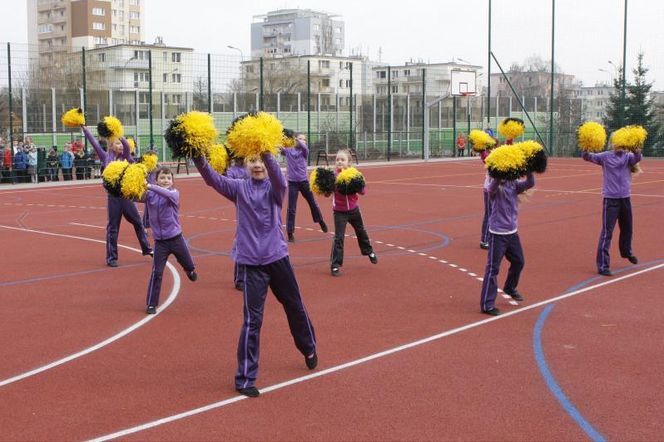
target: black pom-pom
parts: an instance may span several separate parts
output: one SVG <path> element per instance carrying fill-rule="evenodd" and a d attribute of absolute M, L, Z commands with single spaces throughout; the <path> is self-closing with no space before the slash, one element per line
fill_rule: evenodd
<path fill-rule="evenodd" d="M 185 139 L 186 135 L 184 130 L 182 129 L 180 121 L 174 119 L 169 122 L 169 125 L 165 132 L 165 139 L 167 144 L 171 150 L 172 154 L 172 158 L 183 158 L 187 156 L 188 151 L 185 151 Z"/>
<path fill-rule="evenodd" d="M 320 191 L 323 195 L 327 196 L 331 195 L 334 191 L 335 183 L 335 177 L 333 171 L 322 167 L 318 167 L 316 171 L 315 185 Z"/>
<path fill-rule="evenodd" d="M 354 194 L 359 193 L 364 189 L 366 184 L 364 177 L 360 175 L 353 178 L 347 182 L 339 182 L 337 185 L 337 189 L 341 194 L 346 195 L 350 195 Z"/>
<path fill-rule="evenodd" d="M 113 135 L 111 131 L 105 123 L 104 121 L 98 123 L 97 128 L 99 136 L 105 138 L 109 138 Z"/>
<path fill-rule="evenodd" d="M 510 117 L 503 120 L 503 124 L 506 124 L 510 122 L 514 122 L 518 123 L 523 126 L 525 126 L 524 120 L 518 118 Z"/>
<path fill-rule="evenodd" d="M 114 184 L 112 184 L 106 180 L 102 180 L 103 187 L 107 190 L 109 194 L 115 197 L 122 197 L 122 182 L 126 169 L 122 171 L 122 172 L 117 180 Z"/>
<path fill-rule="evenodd" d="M 534 156 L 528 159 L 527 170 L 536 173 L 541 174 L 545 172 L 547 168 L 547 157 L 544 150 L 538 150 Z"/>

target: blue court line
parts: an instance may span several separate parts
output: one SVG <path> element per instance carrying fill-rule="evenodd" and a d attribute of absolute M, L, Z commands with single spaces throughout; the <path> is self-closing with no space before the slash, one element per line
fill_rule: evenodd
<path fill-rule="evenodd" d="M 34 282 L 38 282 L 56 279 L 67 278 L 72 276 L 76 276 L 96 273 L 101 272 L 113 271 L 115 269 L 107 268 L 103 268 L 101 269 L 97 269 L 78 272 L 58 274 L 50 276 L 37 278 L 33 278 L 22 280 L 12 281 L 0 283 L 0 287 L 22 284 Z M 133 264 L 121 266 L 118 268 L 128 268 L 138 266 L 142 266 L 147 264 L 147 263 Z"/>
<path fill-rule="evenodd" d="M 541 335 L 546 319 L 556 304 L 545 307 L 538 320 L 533 333 L 533 344 L 534 352 L 538 367 L 547 385 L 565 411 L 571 416 L 593 441 L 600 442 L 604 442 L 607 440 L 586 421 L 580 413 L 573 405 L 566 396 L 555 380 L 549 369 L 545 359 L 541 341 Z"/>

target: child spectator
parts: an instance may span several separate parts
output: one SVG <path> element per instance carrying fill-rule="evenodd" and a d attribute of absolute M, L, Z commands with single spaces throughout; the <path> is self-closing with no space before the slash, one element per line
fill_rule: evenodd
<path fill-rule="evenodd" d="M 20 142 L 17 148 L 17 152 L 14 156 L 14 165 L 13 167 L 15 171 L 15 182 L 22 183 L 26 183 L 27 156 L 24 152 L 22 142 Z"/>
<path fill-rule="evenodd" d="M 334 217 L 335 233 L 331 256 L 331 274 L 334 276 L 340 276 L 340 268 L 343 264 L 345 231 L 347 223 L 350 223 L 355 232 L 362 255 L 368 256 L 372 264 L 377 264 L 378 260 L 376 255 L 373 250 L 368 234 L 364 227 L 362 217 L 358 203 L 358 194 L 346 195 L 342 194 L 335 188 L 334 194 L 332 200 Z M 350 167 L 352 157 L 351 152 L 345 149 L 340 149 L 336 156 L 336 166 L 335 177 Z M 365 195 L 366 190 L 363 188 L 359 194 Z"/>
<path fill-rule="evenodd" d="M 30 178 L 31 183 L 38 183 L 38 162 L 37 151 L 36 147 L 29 145 L 27 155 L 27 172 Z"/>
<path fill-rule="evenodd" d="M 64 151 L 60 159 L 63 176 L 63 181 L 68 181 L 72 180 L 72 169 L 74 165 L 74 156 L 71 150 L 71 144 L 67 143 L 64 148 Z"/>
<path fill-rule="evenodd" d="M 46 164 L 48 171 L 47 177 L 49 178 L 51 182 L 58 181 L 58 169 L 60 162 L 55 149 L 51 148 L 47 157 L 46 158 Z"/>

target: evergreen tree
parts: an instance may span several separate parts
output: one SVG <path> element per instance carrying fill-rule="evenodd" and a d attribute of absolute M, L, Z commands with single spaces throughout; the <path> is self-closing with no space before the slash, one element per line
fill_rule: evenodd
<path fill-rule="evenodd" d="M 650 97 L 650 92 L 652 87 L 652 83 L 647 83 L 646 76 L 649 70 L 643 64 L 644 55 L 641 51 L 638 55 L 638 61 L 637 66 L 633 71 L 634 77 L 634 83 L 627 87 L 628 91 L 626 101 L 625 124 L 642 125 L 648 132 L 648 136 L 643 150 L 645 155 L 652 154 L 652 148 L 659 136 L 659 128 L 656 121 L 655 114 L 655 105 Z"/>
<path fill-rule="evenodd" d="M 623 126 L 625 123 L 621 124 L 621 108 L 623 107 L 622 98 L 622 66 L 618 71 L 618 76 L 613 81 L 614 90 L 609 97 L 609 103 L 606 107 L 602 122 L 609 134 Z"/>

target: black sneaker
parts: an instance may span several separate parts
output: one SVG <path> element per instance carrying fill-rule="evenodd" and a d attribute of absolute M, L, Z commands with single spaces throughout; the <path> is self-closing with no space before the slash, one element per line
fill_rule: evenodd
<path fill-rule="evenodd" d="M 305 362 L 308 369 L 312 370 L 316 368 L 318 363 L 318 357 L 316 352 L 314 350 L 313 356 L 311 357 L 305 357 Z"/>
<path fill-rule="evenodd" d="M 294 234 L 292 233 L 288 233 L 288 242 L 294 243 L 295 241 Z"/>
<path fill-rule="evenodd" d="M 489 246 L 488 242 L 480 242 L 480 248 L 486 250 L 490 249 L 489 248 Z"/>
<path fill-rule="evenodd" d="M 492 316 L 497 316 L 501 314 L 500 310 L 499 309 L 494 307 L 495 308 L 489 309 L 491 310 L 482 311 L 482 313 Z"/>
<path fill-rule="evenodd" d="M 613 274 L 609 269 L 605 269 L 605 270 L 598 271 L 599 274 L 608 277 L 613 275 Z"/>
<path fill-rule="evenodd" d="M 328 227 L 326 223 L 322 220 L 319 223 L 321 229 L 323 233 L 327 233 L 328 231 Z"/>
<path fill-rule="evenodd" d="M 118 264 L 116 260 L 113 260 L 109 262 L 106 264 L 110 267 L 118 267 Z"/>
<path fill-rule="evenodd" d="M 336 277 L 340 276 L 340 273 L 339 268 L 335 267 L 334 266 L 331 270 L 331 274 Z"/>
<path fill-rule="evenodd" d="M 510 293 L 504 292 L 507 294 L 515 300 L 520 302 L 524 300 L 523 296 L 518 293 L 518 291 L 513 292 L 515 293 Z"/>
<path fill-rule="evenodd" d="M 236 389 L 239 393 L 245 396 L 253 398 L 261 396 L 259 390 L 255 387 L 249 387 L 247 388 L 240 388 Z"/>
<path fill-rule="evenodd" d="M 234 286 L 237 291 L 244 292 L 244 288 L 245 288 L 243 284 L 238 284 Z"/>
<path fill-rule="evenodd" d="M 378 260 L 376 254 L 372 252 L 372 253 L 368 255 L 369 258 L 372 264 L 377 264 Z"/>
<path fill-rule="evenodd" d="M 151 305 L 147 307 L 146 312 L 148 314 L 156 314 L 156 306 Z"/>
<path fill-rule="evenodd" d="M 194 269 L 190 272 L 186 272 L 187 276 L 190 281 L 195 282 L 197 279 L 197 274 Z"/>
<path fill-rule="evenodd" d="M 152 257 L 154 256 L 154 251 L 151 249 L 147 251 L 143 251 L 142 254 L 144 256 L 148 256 L 148 255 Z"/>
<path fill-rule="evenodd" d="M 625 258 L 629 260 L 629 262 L 635 265 L 638 264 L 638 260 L 636 256 L 635 255 L 631 255 L 626 257 Z"/>

